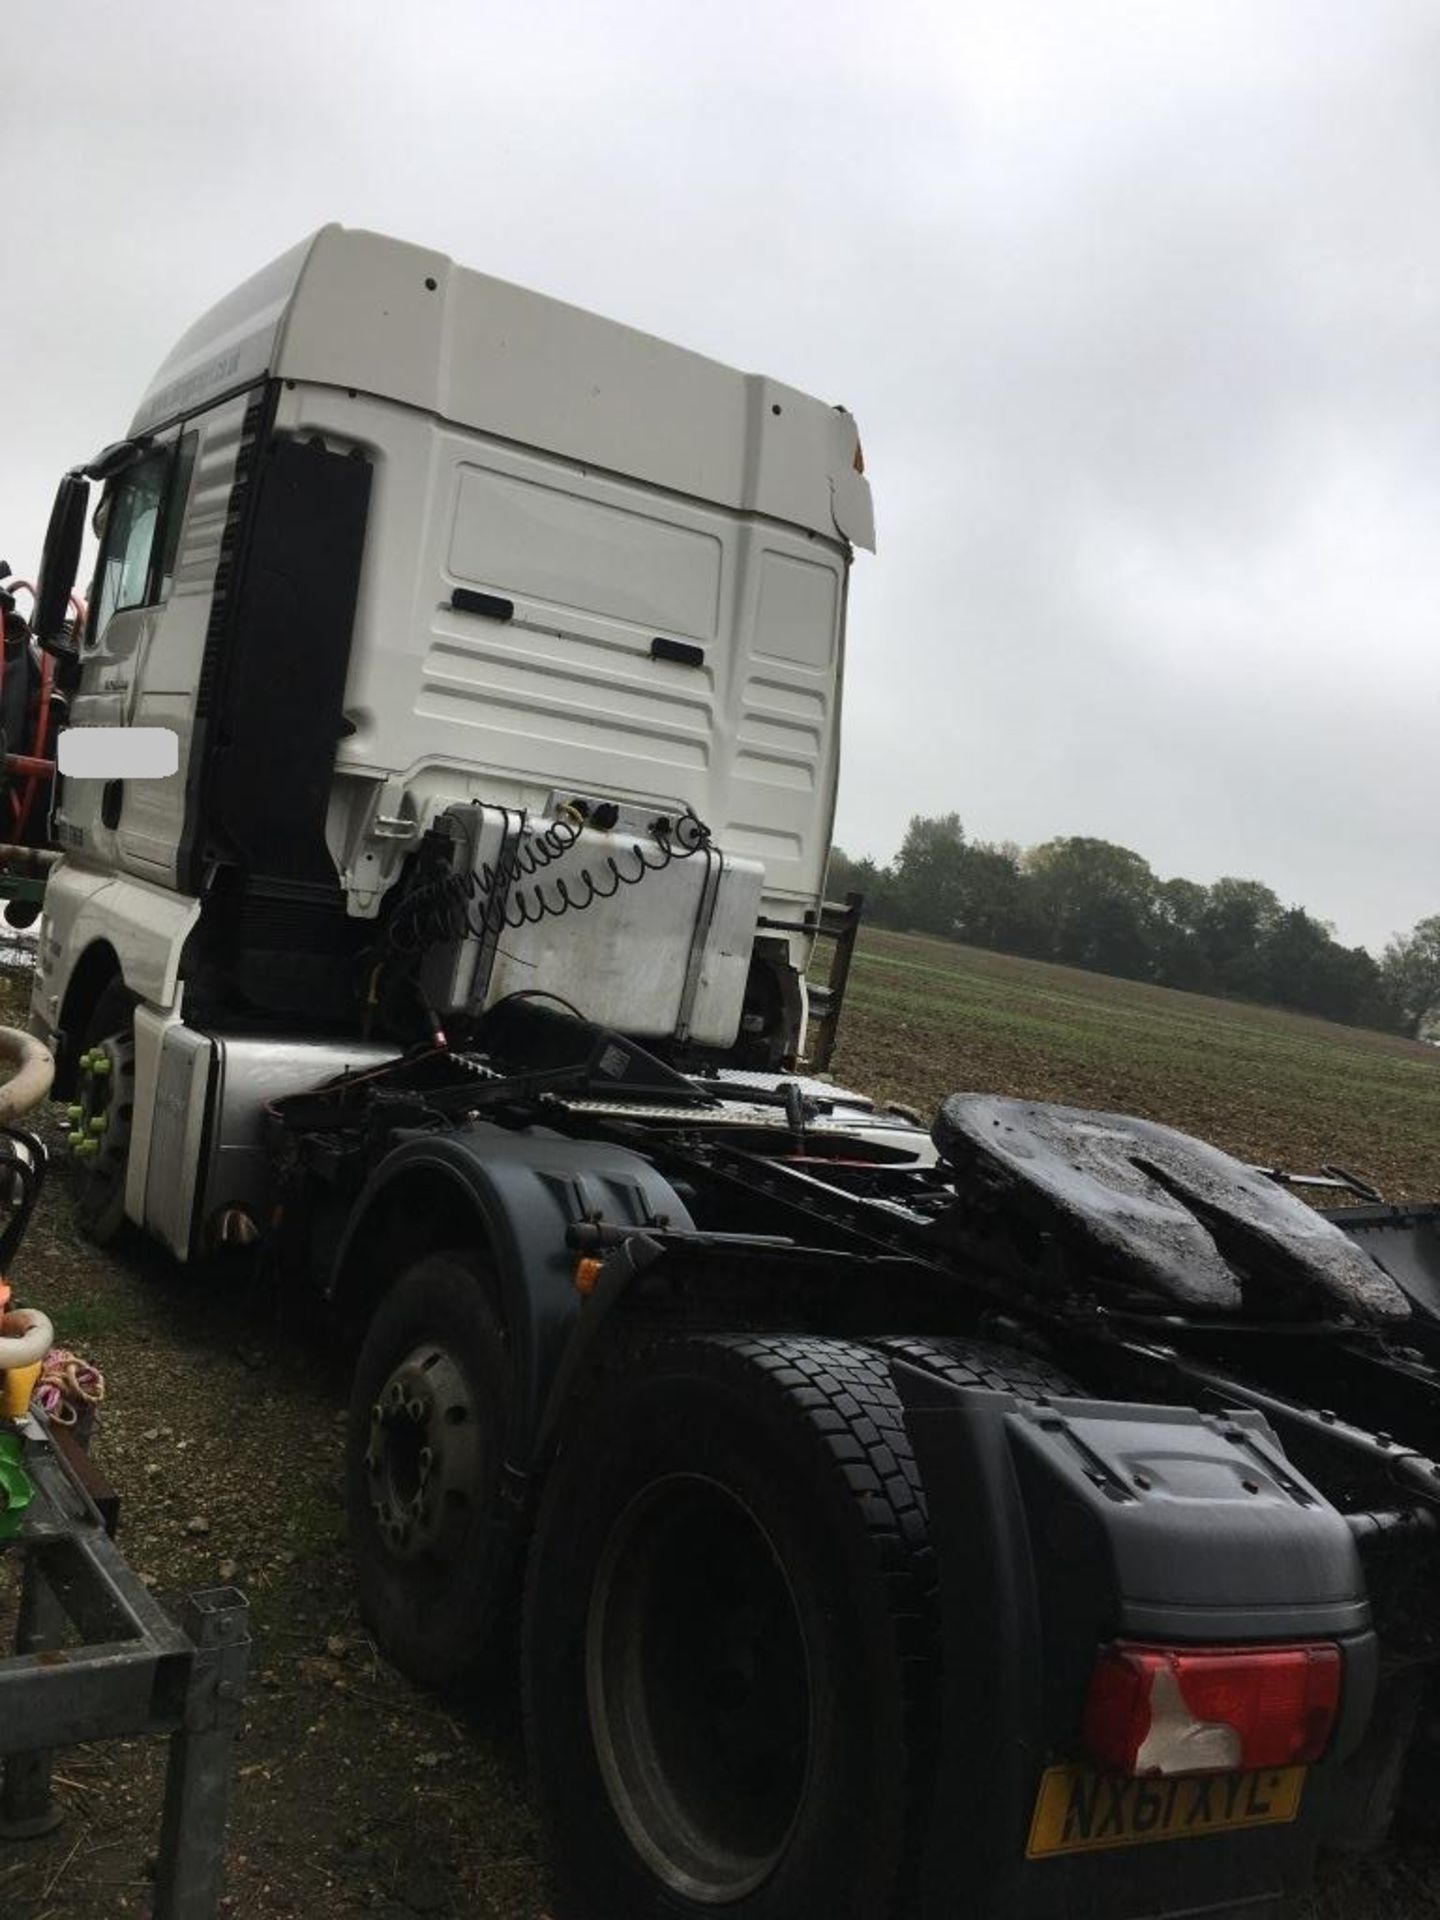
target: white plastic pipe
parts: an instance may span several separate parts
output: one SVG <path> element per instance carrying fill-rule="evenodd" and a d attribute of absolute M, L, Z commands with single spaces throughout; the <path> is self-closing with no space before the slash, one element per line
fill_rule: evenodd
<path fill-rule="evenodd" d="M 53 1324 L 47 1315 L 35 1308 L 17 1308 L 0 1316 L 0 1372 L 32 1365 L 45 1359 L 54 1343 Z"/>
<path fill-rule="evenodd" d="M 12 1075 L 0 1089 L 0 1125 L 8 1124 L 28 1112 L 48 1095 L 54 1078 L 55 1062 L 51 1051 L 34 1036 L 17 1029 L 0 1026 L 0 1068 L 9 1067 Z"/>

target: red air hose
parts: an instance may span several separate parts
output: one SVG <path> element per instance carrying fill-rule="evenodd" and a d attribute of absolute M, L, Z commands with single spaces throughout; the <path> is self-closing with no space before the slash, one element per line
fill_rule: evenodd
<path fill-rule="evenodd" d="M 49 725 L 55 658 L 47 650 L 42 657 L 40 687 L 36 710 L 36 721 L 31 755 L 7 755 L 7 772 L 28 774 L 22 798 L 17 796 L 13 788 L 10 795 L 14 820 L 13 835 L 19 841 L 27 823 L 41 779 L 53 778 L 53 763 L 45 754 Z M 68 599 L 78 634 L 86 621 L 85 603 L 72 591 Z M 16 581 L 12 590 L 25 589 L 35 599 L 35 588 L 29 581 Z M 3 689 L 3 645 L 0 645 L 0 689 Z"/>
<path fill-rule="evenodd" d="M 5 623 L 7 616 L 0 612 L 0 695 L 3 695 L 6 665 L 5 652 Z M 15 579 L 7 590 L 12 595 L 21 590 L 29 591 L 33 602 L 34 588 L 30 582 Z M 12 795 L 12 818 L 19 804 Z"/>
<path fill-rule="evenodd" d="M 42 658 L 40 690 L 32 758 L 44 760 L 49 723 L 54 662 L 53 656 L 47 652 Z M 38 772 L 33 772 L 28 777 L 15 828 L 16 839 L 22 839 L 41 777 Z"/>

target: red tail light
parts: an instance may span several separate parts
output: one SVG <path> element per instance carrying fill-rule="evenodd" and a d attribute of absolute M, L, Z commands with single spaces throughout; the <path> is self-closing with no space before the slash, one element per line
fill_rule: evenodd
<path fill-rule="evenodd" d="M 1328 1745 L 1339 1706 L 1342 1665 L 1340 1649 L 1333 1642 L 1282 1647 L 1191 1650 L 1131 1646 L 1122 1643 L 1103 1649 L 1093 1674 L 1082 1727 L 1085 1752 L 1105 1771 L 1126 1775 L 1175 1774 L 1272 1768 L 1318 1761 Z"/>

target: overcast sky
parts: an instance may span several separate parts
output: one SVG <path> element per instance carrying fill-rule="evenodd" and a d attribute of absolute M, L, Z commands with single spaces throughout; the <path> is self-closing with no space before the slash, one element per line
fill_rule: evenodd
<path fill-rule="evenodd" d="M 876 498 L 881 550 L 854 572 L 839 839 L 852 853 L 891 854 L 911 813 L 958 810 L 973 835 L 1029 842 L 1092 833 L 1135 847 L 1163 874 L 1256 876 L 1371 947 L 1440 905 L 1436 741 L 1440 710 L 1440 24 L 1435 0 L 865 0 L 793 0 L 787 5 L 459 0 L 128 0 L 3 0 L 9 91 L 0 129 L 0 223 L 11 286 L 0 323 L 0 556 L 32 568 L 58 472 L 125 429 L 135 400 L 179 331 L 234 283 L 327 219 L 385 230 L 845 404 L 857 414 Z"/>

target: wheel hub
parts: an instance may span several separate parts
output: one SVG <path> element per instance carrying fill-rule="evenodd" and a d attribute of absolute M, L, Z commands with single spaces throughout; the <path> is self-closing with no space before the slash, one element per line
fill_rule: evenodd
<path fill-rule="evenodd" d="M 678 1475 L 651 1487 L 623 1514 L 610 1539 L 592 1591 L 586 1631 L 586 1690 L 601 1775 L 619 1820 L 637 1851 L 668 1890 L 705 1905 L 725 1905 L 754 1892 L 780 1863 L 799 1815 L 810 1765 L 813 1705 L 806 1647 L 789 1579 L 766 1534 L 743 1503 L 713 1482 Z"/>
<path fill-rule="evenodd" d="M 132 1128 L 133 1104 L 134 1050 L 130 1037 L 116 1035 L 97 1043 L 78 1059 L 77 1100 L 66 1109 L 70 1127 L 67 1143 L 92 1183 L 106 1185 L 124 1177 Z"/>
<path fill-rule="evenodd" d="M 384 1545 L 395 1558 L 409 1560 L 428 1555 L 447 1561 L 456 1558 L 481 1480 L 481 1438 L 474 1400 L 460 1367 L 444 1349 L 432 1343 L 415 1348 L 388 1377 L 371 1407 L 366 1459 L 372 1514 Z"/>

